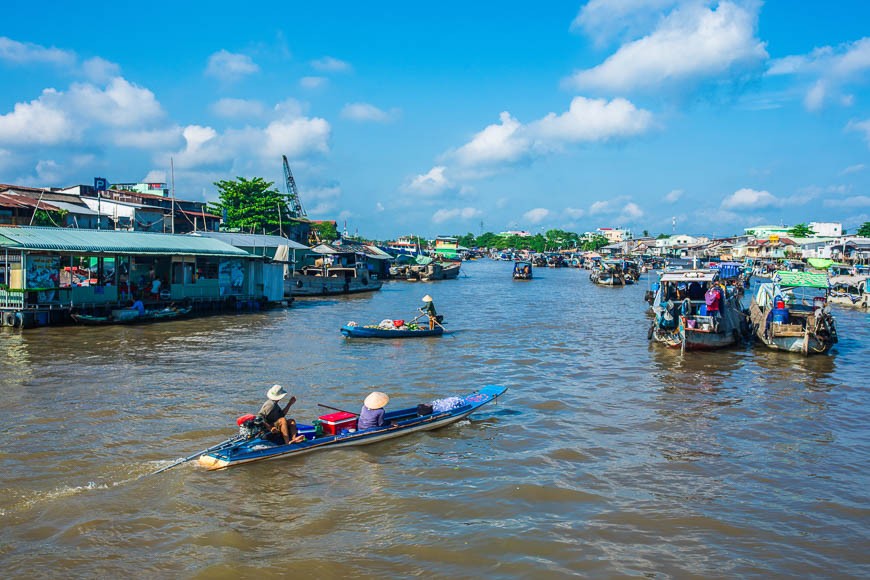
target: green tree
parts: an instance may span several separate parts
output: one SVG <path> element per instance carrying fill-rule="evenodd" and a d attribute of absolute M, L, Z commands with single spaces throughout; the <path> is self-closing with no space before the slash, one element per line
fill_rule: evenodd
<path fill-rule="evenodd" d="M 213 184 L 218 188 L 219 201 L 209 205 L 209 211 L 222 216 L 226 211 L 226 218 L 222 224 L 223 229 L 238 230 L 253 233 L 279 234 L 291 219 L 288 204 L 288 196 L 271 187 L 275 184 L 258 177 L 249 180 L 239 176 L 235 181 L 222 180 Z"/>
<path fill-rule="evenodd" d="M 569 232 L 557 229 L 552 229 L 545 232 L 546 244 L 548 250 L 555 250 L 561 248 L 572 248 L 577 246 L 579 237 L 575 232 Z"/>
<path fill-rule="evenodd" d="M 458 238 L 458 244 L 465 247 L 470 248 L 477 246 L 475 236 L 470 232 Z"/>
<path fill-rule="evenodd" d="M 799 223 L 794 226 L 790 229 L 788 231 L 789 236 L 793 238 L 802 238 L 811 237 L 814 233 L 813 229 L 804 223 Z"/>
<path fill-rule="evenodd" d="M 650 235 L 648 230 L 644 229 L 643 232 L 643 237 L 649 237 Z"/>
<path fill-rule="evenodd" d="M 658 239 L 667 239 L 671 237 L 671 236 L 667 234 L 661 233 L 655 238 Z"/>
<path fill-rule="evenodd" d="M 870 222 L 864 222 L 859 228 L 856 235 L 863 237 L 870 237 Z"/>
<path fill-rule="evenodd" d="M 67 210 L 57 210 L 59 211 L 38 209 L 34 211 L 32 226 L 58 227 L 63 227 L 63 223 L 68 212 Z"/>
<path fill-rule="evenodd" d="M 608 239 L 604 236 L 599 234 L 597 234 L 589 238 L 588 238 L 582 242 L 582 249 L 586 251 L 595 251 L 606 245 L 610 243 Z"/>
<path fill-rule="evenodd" d="M 311 227 L 312 231 L 316 233 L 317 238 L 324 243 L 328 243 L 337 240 L 339 236 L 336 225 L 333 221 L 325 220 L 324 221 L 312 222 Z"/>

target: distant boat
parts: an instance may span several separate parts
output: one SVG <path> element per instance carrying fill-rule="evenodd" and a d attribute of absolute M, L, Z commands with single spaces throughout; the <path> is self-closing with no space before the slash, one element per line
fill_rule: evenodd
<path fill-rule="evenodd" d="M 306 255 L 303 259 L 304 265 L 285 280 L 285 293 L 294 296 L 316 296 L 346 294 L 377 291 L 382 287 L 382 281 L 372 276 L 365 261 L 365 257 L 351 251 L 341 252 L 323 244 L 317 247 L 323 251 Z"/>
<path fill-rule="evenodd" d="M 590 274 L 590 280 L 597 285 L 610 286 L 624 286 L 626 282 L 624 273 L 621 261 L 608 260 L 604 261 L 600 261 Z"/>
<path fill-rule="evenodd" d="M 516 280 L 531 280 L 533 276 L 531 261 L 518 261 L 514 263 L 512 277 Z"/>
<path fill-rule="evenodd" d="M 777 271 L 770 282 L 760 284 L 750 304 L 750 317 L 758 339 L 771 349 L 799 353 L 806 355 L 828 352 L 838 341 L 838 334 L 828 303 L 829 283 L 826 275 L 802 272 Z"/>

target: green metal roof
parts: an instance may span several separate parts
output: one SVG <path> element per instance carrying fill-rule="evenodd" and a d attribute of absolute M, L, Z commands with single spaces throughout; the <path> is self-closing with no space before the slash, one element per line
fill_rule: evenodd
<path fill-rule="evenodd" d="M 154 254 L 225 256 L 247 257 L 251 254 L 216 239 L 203 237 L 157 233 L 61 228 L 31 227 L 0 227 L 0 248 L 19 250 L 44 251 L 101 254 L 127 254 L 131 255 Z"/>
<path fill-rule="evenodd" d="M 773 279 L 776 283 L 777 281 L 781 287 L 798 287 L 821 288 L 827 289 L 829 286 L 828 279 L 826 274 L 819 274 L 804 272 L 777 271 Z"/>

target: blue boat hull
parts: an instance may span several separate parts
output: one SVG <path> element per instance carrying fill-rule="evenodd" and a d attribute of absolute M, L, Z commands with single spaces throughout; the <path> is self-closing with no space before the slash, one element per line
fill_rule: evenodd
<path fill-rule="evenodd" d="M 434 330 L 427 329 L 413 330 L 386 330 L 378 328 L 373 328 L 357 326 L 343 326 L 340 331 L 345 337 L 352 338 L 411 338 L 441 336 L 444 332 L 443 328 L 437 326 Z"/>
<path fill-rule="evenodd" d="M 487 385 L 476 392 L 457 398 L 462 401 L 456 407 L 446 411 L 419 416 L 416 408 L 405 409 L 386 413 L 384 426 L 356 431 L 344 431 L 336 435 L 326 435 L 316 436 L 314 427 L 306 425 L 299 425 L 299 433 L 307 437 L 304 441 L 294 444 L 277 444 L 259 437 L 244 441 L 234 441 L 219 449 L 210 452 L 199 457 L 200 465 L 210 470 L 216 470 L 253 462 L 293 457 L 320 450 L 373 443 L 406 435 L 411 433 L 436 429 L 457 422 L 470 415 L 484 405 L 493 401 L 506 392 L 506 387 L 495 385 Z"/>

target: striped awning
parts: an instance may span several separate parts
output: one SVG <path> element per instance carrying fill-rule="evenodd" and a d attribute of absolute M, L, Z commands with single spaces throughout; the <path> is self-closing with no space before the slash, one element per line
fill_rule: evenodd
<path fill-rule="evenodd" d="M 804 272 L 777 271 L 773 277 L 773 281 L 778 283 L 782 287 L 796 287 L 819 288 L 828 289 L 829 285 L 827 274 L 820 274 Z"/>

